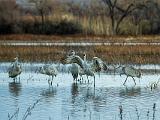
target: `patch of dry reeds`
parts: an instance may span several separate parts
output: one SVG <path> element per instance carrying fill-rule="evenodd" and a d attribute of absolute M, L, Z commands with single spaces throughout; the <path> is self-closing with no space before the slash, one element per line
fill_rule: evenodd
<path fill-rule="evenodd" d="M 112 45 L 110 46 L 74 46 L 76 47 L 70 46 L 15 46 L 0 46 L 0 61 L 12 61 L 12 59 L 16 56 L 20 56 L 18 57 L 22 60 L 20 61 L 33 62 L 40 62 L 53 61 L 57 61 L 62 62 L 65 58 L 69 50 L 75 50 L 77 54 L 81 56 L 82 58 L 84 51 L 87 55 L 87 59 L 91 61 L 92 57 L 96 56 L 101 58 L 108 63 L 119 63 L 138 64 L 159 64 L 160 62 L 160 47 L 158 46 L 150 45 L 146 45 L 140 46 L 142 45 L 130 46 L 116 45 Z"/>
<path fill-rule="evenodd" d="M 98 35 L 84 35 L 79 34 L 71 35 L 42 35 L 26 34 L 9 34 L 7 35 L 0 35 L 0 41 L 7 40 L 14 40 L 14 41 L 18 40 L 31 41 L 47 41 L 47 40 L 63 42 L 82 42 L 80 41 L 87 42 L 91 41 L 100 42 L 109 42 L 113 43 L 117 42 L 121 43 L 130 42 L 135 42 L 142 43 L 140 42 L 150 43 L 155 42 L 159 43 L 160 41 L 160 37 L 159 35 L 155 36 L 148 36 L 150 35 L 142 36 L 114 36 Z"/>

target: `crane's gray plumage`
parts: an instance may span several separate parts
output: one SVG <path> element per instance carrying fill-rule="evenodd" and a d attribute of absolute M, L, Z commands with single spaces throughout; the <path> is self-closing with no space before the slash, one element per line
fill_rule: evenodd
<path fill-rule="evenodd" d="M 18 60 L 18 57 L 16 57 L 15 60 L 14 64 L 13 62 L 12 65 L 8 70 L 9 77 L 14 78 L 14 81 L 16 77 L 21 74 L 22 70 L 22 67 Z"/>
<path fill-rule="evenodd" d="M 124 66 L 126 67 L 122 67 L 122 73 L 119 75 L 125 74 L 127 77 L 123 84 L 124 86 L 126 82 L 128 77 L 132 77 L 133 80 L 136 86 L 136 83 L 134 77 L 140 78 L 141 76 L 141 72 L 133 67 L 131 66 Z"/>
<path fill-rule="evenodd" d="M 58 73 L 58 72 L 56 67 L 51 65 L 45 65 L 41 67 L 38 69 L 38 71 L 39 73 L 47 75 L 52 77 L 52 80 L 50 84 L 52 85 L 53 77 L 56 77 Z"/>
<path fill-rule="evenodd" d="M 77 55 L 70 55 L 72 56 L 68 56 L 66 60 L 67 63 L 71 64 L 72 63 L 77 63 L 83 70 L 84 64 L 84 62 L 82 58 Z"/>
<path fill-rule="evenodd" d="M 92 62 L 89 66 L 89 63 L 88 65 L 86 59 L 86 55 L 84 52 L 84 58 L 83 60 L 80 56 L 76 55 L 75 56 L 75 51 L 72 50 L 67 57 L 66 62 L 69 63 L 77 63 L 81 68 L 81 70 L 79 70 L 79 74 L 82 79 L 83 74 L 84 75 L 86 75 L 88 80 L 88 76 L 91 76 L 94 77 L 94 87 L 95 85 L 95 76 L 94 72 L 101 72 L 102 70 L 106 70 L 104 71 L 108 70 L 108 68 L 106 64 L 99 58 L 97 57 L 93 57 Z"/>
<path fill-rule="evenodd" d="M 92 66 L 94 71 L 96 72 L 100 72 L 104 70 L 105 71 L 109 70 L 108 69 L 107 65 L 99 58 L 97 57 L 93 57 L 92 62 Z"/>
<path fill-rule="evenodd" d="M 94 82 L 95 80 L 95 75 L 93 71 L 91 69 L 87 68 L 88 69 L 82 69 L 80 73 L 80 76 L 86 75 L 89 83 L 89 79 L 88 78 L 89 76 L 94 77 Z"/>
<path fill-rule="evenodd" d="M 84 54 L 84 61 L 80 56 L 73 54 L 72 55 L 67 57 L 66 61 L 68 62 L 66 63 L 76 63 L 80 66 L 81 70 L 79 68 L 79 74 L 82 78 L 82 75 L 86 75 L 87 76 L 87 80 L 89 75 L 90 76 L 94 77 L 94 87 L 95 85 L 95 77 L 94 73 L 91 69 L 91 67 L 87 64 L 86 59 L 86 54 Z M 89 83 L 89 80 L 88 81 Z"/>
<path fill-rule="evenodd" d="M 79 70 L 80 66 L 76 63 L 72 63 L 70 68 L 69 69 L 70 73 L 71 72 L 74 82 L 76 80 L 77 83 L 79 72 Z"/>

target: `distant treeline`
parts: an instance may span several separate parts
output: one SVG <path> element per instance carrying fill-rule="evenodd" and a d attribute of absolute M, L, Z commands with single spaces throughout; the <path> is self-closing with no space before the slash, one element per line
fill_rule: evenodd
<path fill-rule="evenodd" d="M 91 0 L 90 3 L 86 1 L 87 2 L 60 2 L 56 0 L 29 0 L 30 6 L 25 7 L 18 5 L 13 1 L 8 0 L 4 1 L 0 1 L 0 34 L 24 34 L 28 33 L 33 34 L 57 34 L 61 35 L 66 34 L 77 34 L 100 35 L 133 35 L 156 34 L 160 34 L 160 0 L 127 0 Z"/>

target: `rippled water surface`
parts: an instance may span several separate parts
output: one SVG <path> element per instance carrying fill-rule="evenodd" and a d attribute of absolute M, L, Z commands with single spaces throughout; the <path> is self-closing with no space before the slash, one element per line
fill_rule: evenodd
<path fill-rule="evenodd" d="M 7 65 L 1 63 L 0 78 L 0 120 L 8 120 L 8 112 L 11 116 L 19 108 L 18 116 L 12 119 L 18 118 L 18 120 L 22 120 L 23 117 L 28 107 L 32 107 L 37 100 L 40 100 L 34 107 L 31 111 L 31 115 L 27 116 L 27 120 L 120 120 L 138 120 L 138 116 L 140 120 L 154 120 L 152 119 L 158 120 L 160 117 L 160 91 L 159 87 L 152 90 L 146 87 L 151 83 L 160 79 L 159 73 L 155 74 L 143 74 L 141 79 L 136 78 L 137 85 L 135 87 L 132 78 L 129 78 L 124 87 L 123 84 L 126 77 L 123 75 L 121 76 L 117 74 L 115 75 L 111 74 L 101 73 L 101 75 L 96 74 L 96 85 L 95 90 L 92 83 L 93 78 L 90 78 L 90 84 L 82 83 L 77 83 L 77 84 L 73 82 L 71 74 L 65 73 L 59 73 L 57 77 L 55 78 L 53 83 L 53 87 L 49 87 L 47 79 L 49 77 L 44 75 L 35 73 L 34 68 L 37 66 L 30 65 L 33 69 L 25 68 L 24 72 L 20 75 L 21 81 L 14 83 L 12 79 L 8 77 L 8 75 L 6 71 Z M 120 111 L 120 106 L 122 106 L 122 116 L 121 118 Z M 156 111 L 154 111 L 153 106 L 155 102 L 155 107 Z"/>

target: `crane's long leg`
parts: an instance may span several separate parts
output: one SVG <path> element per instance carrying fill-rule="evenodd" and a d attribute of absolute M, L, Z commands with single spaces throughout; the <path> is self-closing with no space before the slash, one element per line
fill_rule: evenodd
<path fill-rule="evenodd" d="M 13 80 L 14 84 L 16 82 L 14 77 Z"/>
<path fill-rule="evenodd" d="M 15 78 L 17 83 L 18 80 L 18 76 Z"/>
<path fill-rule="evenodd" d="M 134 77 L 132 77 L 135 84 L 136 86 L 136 83 Z"/>
<path fill-rule="evenodd" d="M 20 82 L 20 74 L 19 76 L 19 84 Z"/>
<path fill-rule="evenodd" d="M 94 77 L 94 89 L 95 87 L 95 75 Z"/>
<path fill-rule="evenodd" d="M 89 79 L 87 74 L 87 79 L 89 84 Z"/>
<path fill-rule="evenodd" d="M 50 79 L 50 75 L 48 81 L 49 87 L 51 85 L 52 87 L 52 80 Z"/>
<path fill-rule="evenodd" d="M 53 79 L 54 76 L 52 74 L 51 78 L 52 77 L 51 83 L 50 83 L 52 87 Z"/>
<path fill-rule="evenodd" d="M 51 84 L 52 87 L 52 79 L 50 84 Z"/>
<path fill-rule="evenodd" d="M 50 79 L 48 79 L 48 83 L 50 86 Z"/>
<path fill-rule="evenodd" d="M 126 79 L 123 84 L 124 86 L 128 78 L 128 75 Z"/>

